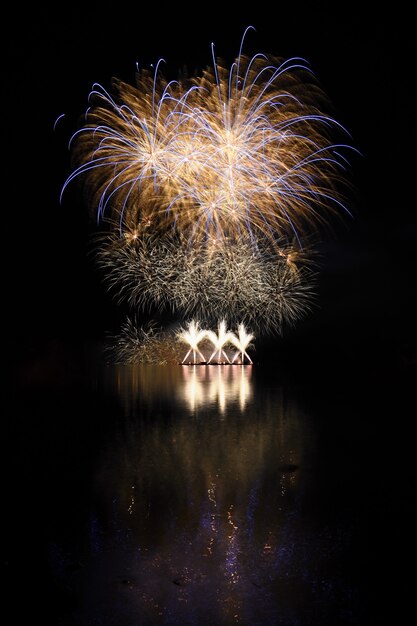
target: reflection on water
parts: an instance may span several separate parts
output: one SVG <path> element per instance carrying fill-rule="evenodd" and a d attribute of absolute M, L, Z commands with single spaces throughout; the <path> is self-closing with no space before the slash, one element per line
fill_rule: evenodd
<path fill-rule="evenodd" d="M 234 366 L 221 365 L 213 367 L 181 366 L 184 383 L 179 386 L 178 393 L 187 403 L 191 410 L 208 405 L 217 405 L 221 413 L 225 412 L 226 404 L 238 402 L 241 410 L 243 411 L 252 394 L 251 382 L 252 370 L 252 365 L 238 365 Z"/>
<path fill-rule="evenodd" d="M 107 367 L 101 382 L 103 393 L 117 394 L 122 412 L 112 437 L 102 446 L 93 474 L 90 502 L 85 513 L 88 532 L 83 546 L 53 546 L 52 552 L 56 570 L 78 599 L 74 608 L 60 624 L 193 624 L 200 625 L 247 624 L 327 624 L 326 611 L 333 616 L 336 604 L 342 613 L 348 592 L 328 568 L 333 553 L 326 535 L 316 536 L 308 497 L 316 453 L 314 432 L 307 417 L 293 397 L 280 386 L 265 383 L 252 366 L 164 366 Z M 82 566 L 70 574 L 62 565 L 66 549 Z"/>
<path fill-rule="evenodd" d="M 150 400 L 155 398 L 166 399 L 173 402 L 175 398 L 178 403 L 183 403 L 192 411 L 200 408 L 215 407 L 223 414 L 227 405 L 238 405 L 243 412 L 252 394 L 252 365 L 182 365 L 174 367 L 166 367 L 147 365 L 131 365 L 107 369 L 107 384 L 115 387 L 127 412 L 132 412 L 136 403 L 142 399 Z"/>

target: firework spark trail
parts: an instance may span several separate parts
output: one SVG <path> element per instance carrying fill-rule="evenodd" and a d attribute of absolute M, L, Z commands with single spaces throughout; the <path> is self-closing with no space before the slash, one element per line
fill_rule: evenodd
<path fill-rule="evenodd" d="M 104 217 L 114 220 L 122 231 L 126 221 L 136 224 L 140 232 L 144 223 L 164 232 L 174 228 L 190 241 L 213 237 L 221 241 L 226 238 L 238 241 L 244 232 L 255 238 L 261 233 L 269 233 L 272 240 L 288 236 L 299 238 L 306 228 L 327 220 L 328 210 L 347 210 L 337 189 L 342 182 L 346 165 L 342 152 L 351 146 L 331 142 L 331 134 L 347 132 L 334 119 L 320 111 L 317 103 L 326 101 L 304 59 L 295 58 L 284 61 L 257 54 L 251 58 L 243 55 L 241 51 L 229 71 L 213 58 L 214 67 L 191 79 L 187 85 L 177 81 L 165 82 L 159 72 L 159 62 L 153 76 L 145 71 L 138 72 L 136 88 L 114 78 L 112 95 L 96 84 L 90 95 L 91 105 L 87 114 L 87 123 L 71 138 L 75 169 L 64 184 L 63 191 L 71 181 L 81 176 L 86 183 L 90 201 L 99 221 Z"/>
<path fill-rule="evenodd" d="M 115 232 L 102 237 L 95 250 L 97 264 L 102 270 L 106 286 L 119 303 L 127 302 L 133 310 L 156 311 L 169 310 L 186 318 L 195 318 L 210 327 L 219 319 L 225 316 L 231 324 L 235 325 L 241 322 L 257 331 L 282 333 L 286 325 L 293 325 L 307 313 L 314 303 L 315 273 L 310 256 L 303 255 L 291 248 L 281 249 L 279 255 L 274 247 L 263 245 L 256 253 L 249 242 L 243 242 L 237 247 L 228 248 L 221 246 L 213 250 L 209 262 L 201 248 L 181 245 L 176 238 L 156 238 L 150 234 L 126 243 L 126 238 L 120 239 Z"/>
<path fill-rule="evenodd" d="M 347 153 L 356 150 L 346 142 L 349 133 L 325 112 L 327 100 L 305 59 L 296 57 L 284 60 L 258 53 L 251 57 L 243 55 L 243 43 L 250 26 L 244 33 L 237 57 L 229 69 L 213 55 L 213 67 L 192 78 L 167 82 L 160 71 L 161 59 L 153 71 L 137 71 L 135 86 L 114 78 L 111 91 L 94 83 L 83 125 L 69 140 L 74 169 L 65 182 L 61 194 L 76 180 L 83 184 L 87 200 L 98 223 L 103 227 L 94 254 L 109 290 L 119 302 L 126 302 L 134 310 L 167 311 L 189 319 L 197 319 L 208 328 L 220 319 L 262 332 L 279 332 L 301 319 L 312 307 L 316 282 L 312 250 L 304 244 L 313 231 L 328 223 L 328 216 L 349 214 L 342 191 L 346 187 Z M 119 353 L 129 355 L 129 341 L 145 350 L 143 359 L 148 359 L 150 346 L 161 352 L 165 339 L 155 347 L 156 337 L 129 322 L 122 332 Z M 238 337 L 239 346 L 244 346 L 247 336 Z M 239 351 L 243 362 L 246 353 L 244 348 Z M 336 135 L 346 141 L 335 142 Z"/>
<path fill-rule="evenodd" d="M 126 321 L 122 324 L 120 332 L 110 337 L 105 352 L 109 362 L 121 364 L 153 364 L 164 365 L 170 363 L 179 363 L 181 359 L 181 352 L 179 343 L 172 333 L 157 327 L 154 323 L 149 323 L 145 325 L 141 325 L 138 319 L 134 317 L 127 317 Z"/>
<path fill-rule="evenodd" d="M 191 352 L 193 353 L 193 362 L 196 363 L 197 353 L 204 363 L 205 358 L 198 347 L 202 340 L 206 339 L 207 331 L 199 327 L 199 323 L 192 319 L 191 321 L 186 329 L 182 329 L 178 332 L 177 336 L 179 340 L 185 343 L 190 346 L 189 350 L 182 361 L 183 364 L 187 359 Z"/>
<path fill-rule="evenodd" d="M 217 355 L 217 359 L 219 363 L 222 362 L 222 357 L 230 364 L 230 360 L 225 350 L 226 344 L 231 343 L 233 335 L 232 335 L 231 331 L 227 330 L 227 324 L 225 319 L 219 321 L 217 329 L 217 333 L 211 330 L 207 330 L 206 334 L 210 341 L 213 345 L 214 349 L 211 355 L 208 360 L 208 364 L 212 361 L 215 355 Z"/>
<path fill-rule="evenodd" d="M 241 360 L 241 364 L 244 364 L 245 356 L 249 362 L 249 363 L 253 363 L 247 352 L 247 349 L 251 344 L 254 338 L 253 334 L 248 333 L 244 325 L 245 324 L 240 323 L 238 329 L 237 335 L 231 335 L 231 342 L 238 350 L 232 360 L 232 364 L 240 354 Z"/>

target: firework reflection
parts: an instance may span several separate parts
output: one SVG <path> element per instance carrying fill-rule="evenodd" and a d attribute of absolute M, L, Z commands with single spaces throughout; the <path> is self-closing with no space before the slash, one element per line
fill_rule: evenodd
<path fill-rule="evenodd" d="M 192 411 L 205 406 L 217 406 L 223 415 L 228 404 L 234 405 L 238 402 L 240 409 L 244 410 L 252 395 L 252 365 L 238 366 L 221 366 L 212 367 L 208 366 L 181 366 L 183 382 L 178 386 L 177 396 L 184 401 Z"/>
<path fill-rule="evenodd" d="M 253 395 L 253 366 L 249 364 L 243 365 L 189 365 L 163 366 L 147 364 L 138 364 L 120 365 L 108 365 L 106 369 L 109 385 L 114 388 L 124 404 L 127 416 L 131 414 L 141 405 L 142 398 L 146 397 L 149 405 L 156 404 L 166 398 L 175 398 L 181 406 L 186 407 L 192 412 L 198 409 L 216 408 L 223 414 L 229 410 L 235 410 L 238 406 L 242 412 L 246 409 Z"/>
<path fill-rule="evenodd" d="M 302 496 L 309 474 L 305 470 L 315 452 L 312 434 L 303 413 L 277 385 L 264 389 L 262 412 L 248 400 L 240 410 L 238 398 L 227 400 L 224 413 L 219 412 L 221 391 L 215 391 L 217 378 L 223 372 L 222 389 L 238 389 L 238 382 L 227 378 L 235 372 L 253 374 L 251 365 L 217 367 L 206 365 L 159 368 L 167 378 L 165 386 L 155 372 L 140 382 L 140 371 L 149 371 L 153 367 L 126 368 L 116 367 L 113 372 L 122 403 L 130 393 L 131 414 L 103 451 L 94 480 L 97 510 L 91 512 L 94 525 L 91 535 L 96 550 L 100 537 L 99 564 L 104 565 L 114 552 L 126 551 L 127 600 L 132 612 L 146 617 L 149 623 L 185 623 L 188 618 L 202 624 L 257 623 L 275 602 L 272 598 L 281 597 L 280 615 L 288 618 L 303 586 L 309 586 L 308 572 L 301 573 L 302 563 L 294 541 L 304 522 L 296 505 Z M 183 387 L 173 404 L 180 409 L 172 416 L 172 389 L 182 381 Z M 163 395 L 169 400 L 171 409 L 164 411 L 155 404 Z M 86 567 L 85 580 L 98 574 L 93 567 Z M 293 572 L 294 589 L 288 589 L 288 572 Z M 143 398 L 150 401 L 149 414 L 144 411 Z M 106 388 L 110 387 L 112 375 L 107 371 Z M 192 412 L 180 410 L 191 401 Z M 129 368 L 136 376 L 129 382 Z M 211 394 L 217 395 L 216 403 L 211 402 Z M 126 381 L 121 385 L 120 369 Z M 251 387 L 248 374 L 246 384 Z"/>

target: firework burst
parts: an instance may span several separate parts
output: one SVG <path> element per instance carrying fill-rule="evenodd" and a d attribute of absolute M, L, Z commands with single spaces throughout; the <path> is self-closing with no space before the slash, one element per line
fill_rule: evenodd
<path fill-rule="evenodd" d="M 179 81 L 166 82 L 160 74 L 158 63 L 154 75 L 144 70 L 137 73 L 135 87 L 114 78 L 111 94 L 99 85 L 94 85 L 84 126 L 71 139 L 75 169 L 64 185 L 64 189 L 74 179 L 82 176 L 93 211 L 99 220 L 107 218 L 118 224 L 120 231 L 134 224 L 139 235 L 151 227 L 154 233 L 174 230 L 190 242 L 238 240 L 244 235 L 256 240 L 260 233 L 269 235 L 272 241 L 288 236 L 300 238 L 305 229 L 326 221 L 328 210 L 347 210 L 338 191 L 347 164 L 342 152 L 350 146 L 331 141 L 331 135 L 347 132 L 333 119 L 318 108 L 326 100 L 306 62 L 298 58 L 284 61 L 259 54 L 249 58 L 241 53 L 229 70 L 213 58 L 214 66 L 186 83 Z"/>
<path fill-rule="evenodd" d="M 209 257 L 202 245 L 190 247 L 181 244 L 177 237 L 156 237 L 150 234 L 140 238 L 128 237 L 120 238 L 115 232 L 101 237 L 94 250 L 96 261 L 102 270 L 103 279 L 110 292 L 119 304 L 126 302 L 134 311 L 141 310 L 148 313 L 170 311 L 178 317 L 197 319 L 207 327 L 213 326 L 221 317 L 226 317 L 233 326 L 242 323 L 258 332 L 274 332 L 282 334 L 286 326 L 293 325 L 311 309 L 315 302 L 316 271 L 311 254 L 301 253 L 297 248 L 269 246 L 267 238 L 255 251 L 249 241 L 243 241 L 237 246 L 215 246 Z"/>
<path fill-rule="evenodd" d="M 108 337 L 108 342 L 105 350 L 106 356 L 109 362 L 117 364 L 127 364 L 131 365 L 140 364 L 150 364 L 165 365 L 169 363 L 176 363 L 180 362 L 181 352 L 178 342 L 173 333 L 158 327 L 152 322 L 142 325 L 136 317 L 127 317 L 125 321 L 122 325 L 119 333 Z"/>
<path fill-rule="evenodd" d="M 94 253 L 108 288 L 119 302 L 127 302 L 133 310 L 171 310 L 176 316 L 197 319 L 207 328 L 221 319 L 262 332 L 282 332 L 286 325 L 292 325 L 309 311 L 314 301 L 315 274 L 311 251 L 303 245 L 315 230 L 328 223 L 329 213 L 349 214 L 342 192 L 346 183 L 347 158 L 343 155 L 352 150 L 345 129 L 325 112 L 327 101 L 306 61 L 300 58 L 284 60 L 260 54 L 249 57 L 242 53 L 245 31 L 237 58 L 229 68 L 213 55 L 213 68 L 206 68 L 199 76 L 167 82 L 161 74 L 159 61 L 154 71 L 137 71 L 135 86 L 114 78 L 110 91 L 95 83 L 83 124 L 70 139 L 74 170 L 63 185 L 62 193 L 75 180 L 82 182 L 92 214 L 103 228 Z M 155 338 L 129 322 L 122 332 L 120 354 L 129 343 L 142 345 L 145 352 Z M 243 335 L 239 344 L 242 361 L 245 355 Z"/>

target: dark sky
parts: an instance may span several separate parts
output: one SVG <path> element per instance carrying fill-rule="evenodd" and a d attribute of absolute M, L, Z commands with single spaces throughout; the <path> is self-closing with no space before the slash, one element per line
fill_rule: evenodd
<path fill-rule="evenodd" d="M 169 8 L 154 3 L 151 9 L 139 2 L 124 9 L 123 3 L 85 3 L 75 2 L 54 10 L 36 6 L 15 10 L 3 22 L 7 52 L 3 55 L 4 157 L 6 176 L 3 186 L 3 232 L 7 241 L 6 270 L 11 343 L 26 345 L 69 334 L 74 336 L 104 332 L 115 309 L 96 278 L 86 255 L 88 223 L 85 209 L 77 196 L 70 193 L 60 205 L 59 192 L 69 172 L 68 141 L 86 107 L 88 94 L 95 81 L 109 88 L 112 75 L 133 83 L 136 63 L 145 66 L 165 58 L 164 73 L 174 79 L 183 65 L 191 72 L 211 64 L 211 41 L 215 44 L 216 54 L 230 64 L 237 55 L 245 27 L 255 27 L 246 38 L 245 51 L 250 55 L 261 52 L 281 57 L 300 56 L 307 59 L 332 103 L 336 119 L 350 131 L 353 145 L 364 155 L 353 162 L 352 181 L 356 189 L 355 219 L 339 228 L 334 239 L 324 245 L 327 257 L 324 270 L 324 319 L 339 316 L 338 328 L 351 318 L 367 332 L 376 328 L 399 336 L 399 343 L 409 349 L 408 328 L 412 326 L 413 265 L 416 241 L 415 199 L 411 195 L 413 176 L 409 146 L 414 129 L 411 90 L 415 75 L 411 71 L 415 55 L 409 34 L 412 20 L 408 3 L 395 3 L 383 9 L 382 3 L 298 3 L 254 4 L 250 11 L 239 10 L 235 3 L 206 5 L 203 10 L 177 3 Z M 55 119 L 65 112 L 65 121 L 54 130 Z"/>

